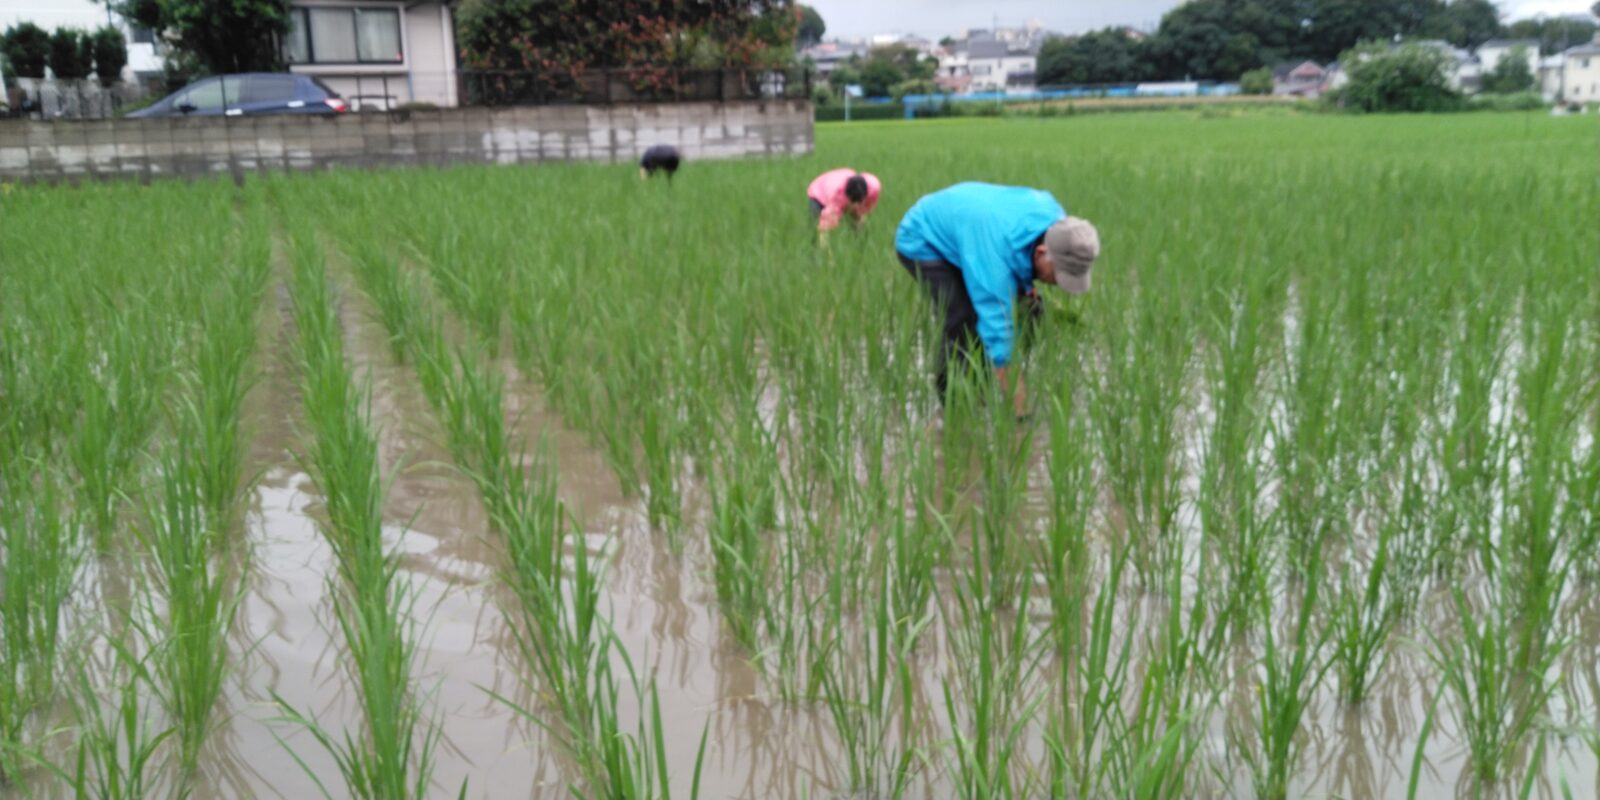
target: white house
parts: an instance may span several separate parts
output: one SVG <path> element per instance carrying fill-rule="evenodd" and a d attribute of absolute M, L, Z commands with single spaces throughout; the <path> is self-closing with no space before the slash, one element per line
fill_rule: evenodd
<path fill-rule="evenodd" d="M 1497 68 L 1501 60 L 1520 48 L 1528 66 L 1529 74 L 1535 76 L 1539 75 L 1539 58 L 1540 42 L 1535 39 L 1512 40 L 1508 39 L 1491 39 L 1480 45 L 1477 50 L 1477 56 L 1483 74 L 1487 75 Z"/>
<path fill-rule="evenodd" d="M 88 0 L 0 0 L 0 31 L 21 22 L 31 22 L 44 29 L 52 31 L 63 27 L 91 31 L 109 24 L 123 31 L 128 47 L 129 62 L 123 73 L 123 79 L 130 81 L 142 77 L 159 75 L 162 70 L 162 58 L 151 31 L 130 26 L 119 16 L 109 11 L 106 5 Z"/>
<path fill-rule="evenodd" d="M 977 92 L 1004 91 L 1008 84 L 1008 77 L 1014 74 L 1032 74 L 1036 72 L 1037 62 L 1037 51 L 1027 49 L 1013 50 L 1011 45 L 1002 41 L 986 39 L 968 41 L 964 49 L 967 72 L 971 76 L 970 89 Z"/>
<path fill-rule="evenodd" d="M 1600 105 L 1600 34 L 1596 34 L 1595 39 L 1591 43 L 1571 48 L 1564 52 L 1563 86 L 1562 99 L 1568 102 L 1579 103 L 1587 106 Z"/>
<path fill-rule="evenodd" d="M 450 2 L 422 0 L 290 0 L 291 26 L 284 43 L 284 55 L 292 72 L 314 75 L 347 99 L 354 108 L 391 108 L 404 103 L 428 103 L 445 108 L 459 105 L 454 23 Z"/>

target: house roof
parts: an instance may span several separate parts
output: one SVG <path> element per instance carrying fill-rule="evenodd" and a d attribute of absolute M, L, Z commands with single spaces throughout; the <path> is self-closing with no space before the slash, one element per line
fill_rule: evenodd
<path fill-rule="evenodd" d="M 1007 57 L 1010 53 L 1007 43 L 995 40 L 978 40 L 969 42 L 967 47 L 969 59 L 995 59 Z"/>
<path fill-rule="evenodd" d="M 1600 43 L 1588 43 L 1590 44 L 1579 45 L 1563 51 L 1562 55 L 1569 57 L 1576 56 L 1581 56 L 1600 55 Z"/>
<path fill-rule="evenodd" d="M 1309 66 L 1319 72 L 1326 72 L 1325 68 L 1311 60 L 1296 60 L 1281 62 L 1273 67 L 1273 76 L 1275 80 L 1285 80 L 1293 73 L 1304 67 Z"/>

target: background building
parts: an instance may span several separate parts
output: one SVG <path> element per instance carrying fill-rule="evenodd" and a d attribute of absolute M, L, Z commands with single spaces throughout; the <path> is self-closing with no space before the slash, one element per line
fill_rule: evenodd
<path fill-rule="evenodd" d="M 291 6 L 291 28 L 285 42 L 285 59 L 292 72 L 316 76 L 351 103 L 354 109 L 372 108 L 385 109 L 408 103 L 425 103 L 443 107 L 458 106 L 455 34 L 450 4 L 443 2 L 354 2 L 350 0 L 299 0 Z"/>
<path fill-rule="evenodd" d="M 1563 54 L 1562 100 L 1587 106 L 1600 105 L 1600 34 L 1596 34 L 1593 42 L 1568 49 Z"/>

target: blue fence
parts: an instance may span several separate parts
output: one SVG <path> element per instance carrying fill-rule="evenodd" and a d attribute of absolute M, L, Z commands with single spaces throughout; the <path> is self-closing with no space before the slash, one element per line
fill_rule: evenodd
<path fill-rule="evenodd" d="M 907 119 L 914 118 L 918 109 L 942 106 L 949 104 L 990 103 L 996 104 L 1081 99 L 1154 97 L 1221 97 L 1241 94 L 1237 83 L 1202 84 L 1198 83 L 1146 83 L 1134 84 L 1049 88 L 1016 92 L 985 92 L 966 94 L 932 94 L 908 95 L 901 99 Z M 881 105 L 895 102 L 891 97 L 866 98 L 860 102 L 866 105 Z"/>

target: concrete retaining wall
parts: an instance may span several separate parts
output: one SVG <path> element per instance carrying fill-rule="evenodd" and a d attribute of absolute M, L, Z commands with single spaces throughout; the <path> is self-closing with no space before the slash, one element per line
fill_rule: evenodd
<path fill-rule="evenodd" d="M 688 160 L 747 156 L 809 153 L 813 145 L 812 108 L 805 100 L 622 106 L 560 106 L 452 109 L 314 117 L 272 116 L 80 121 L 0 120 L 0 180 L 44 181 L 119 177 L 143 179 L 276 169 L 309 170 L 325 168 L 464 163 L 517 163 L 576 160 L 633 161 L 651 144 L 677 144 Z"/>

